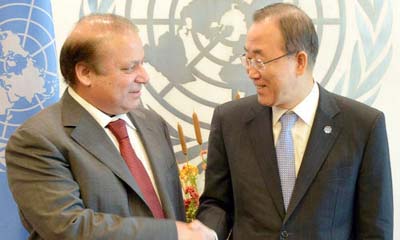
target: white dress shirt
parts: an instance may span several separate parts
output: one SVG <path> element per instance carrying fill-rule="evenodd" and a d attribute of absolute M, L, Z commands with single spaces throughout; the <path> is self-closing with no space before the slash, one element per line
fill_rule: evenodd
<path fill-rule="evenodd" d="M 318 104 L 319 98 L 319 93 L 318 84 L 314 81 L 313 87 L 311 91 L 303 101 L 302 101 L 292 109 L 284 109 L 277 107 L 272 107 L 273 115 L 273 119 L 272 123 L 273 127 L 274 142 L 276 146 L 276 144 L 281 130 L 281 124 L 279 120 L 282 115 L 287 111 L 291 111 L 297 114 L 298 119 L 292 129 L 292 133 L 295 152 L 295 158 L 296 176 L 297 176 L 301 165 L 304 154 L 308 141 L 310 135 L 316 112 Z"/>
<path fill-rule="evenodd" d="M 110 130 L 106 126 L 111 122 L 120 119 L 124 120 L 126 123 L 128 134 L 131 144 L 134 149 L 135 153 L 142 163 L 152 183 L 158 198 L 159 198 L 161 205 L 161 201 L 155 182 L 154 177 L 146 151 L 141 140 L 138 132 L 136 128 L 132 122 L 126 114 L 122 114 L 111 117 L 98 109 L 81 97 L 69 86 L 68 92 L 71 96 L 74 99 L 92 116 L 103 129 L 119 151 L 119 144 L 116 138 Z"/>

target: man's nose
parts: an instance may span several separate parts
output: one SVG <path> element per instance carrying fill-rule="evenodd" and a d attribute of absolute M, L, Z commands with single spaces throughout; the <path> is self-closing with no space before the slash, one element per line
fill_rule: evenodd
<path fill-rule="evenodd" d="M 138 83 L 146 84 L 149 80 L 149 76 L 143 65 L 139 65 L 138 74 L 138 75 L 135 81 Z"/>
<path fill-rule="evenodd" d="M 260 72 L 251 65 L 249 65 L 246 70 L 249 78 L 253 80 L 254 79 L 256 79 L 260 77 Z"/>

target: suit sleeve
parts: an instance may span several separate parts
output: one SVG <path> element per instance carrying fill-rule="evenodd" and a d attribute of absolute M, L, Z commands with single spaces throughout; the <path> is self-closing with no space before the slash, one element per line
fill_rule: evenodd
<path fill-rule="evenodd" d="M 387 136 L 384 116 L 381 112 L 376 119 L 367 142 L 359 175 L 357 187 L 358 189 L 356 199 L 356 227 L 357 239 L 393 239 L 393 198 L 391 174 L 390 161 Z"/>
<path fill-rule="evenodd" d="M 205 188 L 200 200 L 200 206 L 197 214 L 197 218 L 210 228 L 216 231 L 218 239 L 222 240 L 226 239 L 232 226 L 233 218 L 233 211 L 234 207 L 230 172 L 227 153 L 225 148 L 224 139 L 219 107 L 217 107 L 214 113 L 211 125 L 211 130 L 209 138 L 208 153 L 206 174 L 205 181 Z"/>
<path fill-rule="evenodd" d="M 159 220 L 143 217 L 122 217 L 118 215 L 96 212 L 92 209 L 86 208 L 80 196 L 79 185 L 75 180 L 66 157 L 69 153 L 56 147 L 54 143 L 46 136 L 32 128 L 21 128 L 10 139 L 6 151 L 6 157 L 9 186 L 19 207 L 21 216 L 26 227 L 34 233 L 44 239 L 172 239 L 177 239 L 175 220 Z"/>

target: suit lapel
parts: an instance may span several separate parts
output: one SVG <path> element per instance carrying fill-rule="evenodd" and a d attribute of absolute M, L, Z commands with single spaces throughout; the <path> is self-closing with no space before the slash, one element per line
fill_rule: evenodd
<path fill-rule="evenodd" d="M 147 115 L 140 111 L 135 111 L 128 114 L 138 131 L 142 141 L 146 150 L 147 155 L 149 159 L 158 192 L 165 215 L 170 218 L 175 218 L 175 212 L 168 194 L 166 191 L 169 189 L 166 185 L 167 183 L 165 173 L 169 166 L 166 165 L 166 157 L 165 152 L 159 150 L 158 146 L 162 146 L 166 144 L 161 142 L 163 132 L 159 132 L 154 129 L 159 129 L 159 126 L 153 126 L 153 122 L 151 118 L 150 120 Z"/>
<path fill-rule="evenodd" d="M 256 160 L 262 173 L 265 183 L 277 210 L 283 220 L 285 214 L 283 200 L 280 183 L 279 173 L 277 164 L 272 129 L 272 117 L 271 108 L 264 107 L 258 104 L 252 108 L 247 116 L 247 125 L 250 136 L 251 144 L 253 147 L 255 152 Z"/>
<path fill-rule="evenodd" d="M 334 117 L 339 113 L 339 109 L 332 95 L 322 88 L 320 86 L 320 96 L 315 118 L 300 169 L 292 196 L 284 222 L 288 219 L 304 196 L 313 181 L 340 133 L 342 127 L 339 117 Z"/>
<path fill-rule="evenodd" d="M 116 174 L 121 179 L 129 186 L 144 200 L 144 198 L 138 186 L 117 149 L 102 128 L 89 113 L 66 92 L 63 97 L 63 117 L 63 121 L 64 127 L 74 127 L 71 133 L 71 137 L 80 145 L 102 162 Z"/>

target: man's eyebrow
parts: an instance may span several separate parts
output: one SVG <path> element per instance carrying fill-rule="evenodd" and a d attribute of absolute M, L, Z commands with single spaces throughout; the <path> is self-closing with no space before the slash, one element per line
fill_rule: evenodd
<path fill-rule="evenodd" d="M 256 54 L 262 54 L 262 50 L 260 49 L 256 49 L 252 51 L 251 52 L 251 53 Z M 247 53 L 250 51 L 245 47 L 243 48 L 246 53 Z"/>
<path fill-rule="evenodd" d="M 144 60 L 145 59 L 136 59 L 138 60 L 133 60 L 128 63 L 132 65 L 143 64 Z"/>

